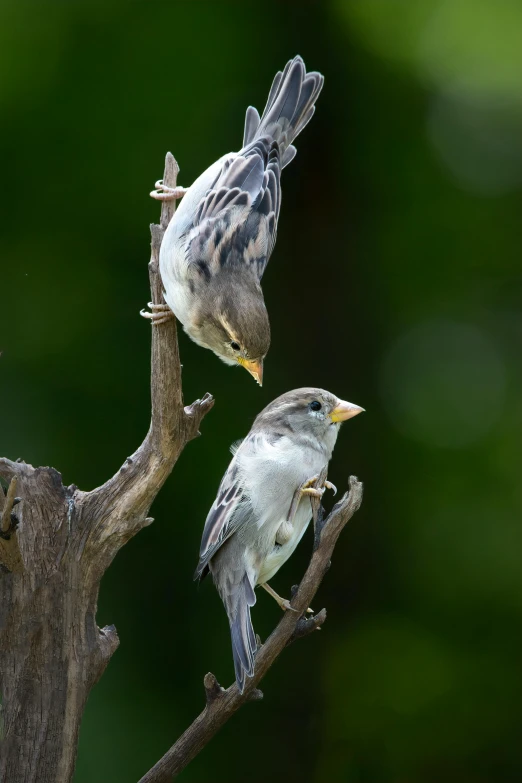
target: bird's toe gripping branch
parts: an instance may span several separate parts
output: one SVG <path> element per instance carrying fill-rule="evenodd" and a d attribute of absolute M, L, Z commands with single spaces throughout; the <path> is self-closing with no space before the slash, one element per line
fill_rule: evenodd
<path fill-rule="evenodd" d="M 174 314 L 168 305 L 164 303 L 156 304 L 149 302 L 147 306 L 151 309 L 151 313 L 144 309 L 140 310 L 140 315 L 144 318 L 150 320 L 152 326 L 156 326 L 170 321 L 174 318 Z"/>
<path fill-rule="evenodd" d="M 155 199 L 161 201 L 169 201 L 181 199 L 186 193 L 188 189 L 181 186 L 171 187 L 165 185 L 163 180 L 158 180 L 155 184 L 155 189 L 151 191 L 150 196 Z"/>

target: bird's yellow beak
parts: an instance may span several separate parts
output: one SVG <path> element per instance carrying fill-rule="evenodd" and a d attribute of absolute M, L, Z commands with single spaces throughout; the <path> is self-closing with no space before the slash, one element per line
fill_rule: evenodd
<path fill-rule="evenodd" d="M 359 406 L 346 401 L 340 400 L 335 408 L 331 411 L 329 415 L 333 423 L 334 422 L 341 422 L 353 417 L 364 411 L 365 409 Z"/>
<path fill-rule="evenodd" d="M 263 374 L 263 361 L 261 360 L 258 361 L 254 360 L 247 360 L 241 357 L 238 357 L 237 362 L 242 366 L 251 374 L 259 385 L 262 386 Z"/>

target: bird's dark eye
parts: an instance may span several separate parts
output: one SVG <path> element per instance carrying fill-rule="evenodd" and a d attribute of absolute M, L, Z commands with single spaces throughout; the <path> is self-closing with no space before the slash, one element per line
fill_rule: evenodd
<path fill-rule="evenodd" d="M 230 345 L 231 347 L 234 351 L 238 351 L 240 350 L 240 346 L 237 342 L 233 341 L 232 341 Z"/>
<path fill-rule="evenodd" d="M 322 406 L 320 402 L 315 400 L 310 403 L 310 409 L 313 411 L 317 411 L 321 410 Z"/>

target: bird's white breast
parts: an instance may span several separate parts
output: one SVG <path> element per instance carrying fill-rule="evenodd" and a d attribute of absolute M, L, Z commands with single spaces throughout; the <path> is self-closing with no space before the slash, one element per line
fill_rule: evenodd
<path fill-rule="evenodd" d="M 320 472 L 328 460 L 324 453 L 312 448 L 301 448 L 289 438 L 284 436 L 272 444 L 260 435 L 256 447 L 250 449 L 245 441 L 245 454 L 238 453 L 238 462 L 242 476 L 242 484 L 247 487 L 254 514 L 254 519 L 258 529 L 256 549 L 263 553 L 263 561 L 257 582 L 268 581 L 293 552 L 302 537 L 311 518 L 311 505 L 308 497 L 302 497 L 293 521 L 294 532 L 289 541 L 281 546 L 275 546 L 275 536 L 281 524 L 286 520 L 296 490 L 307 480 Z"/>

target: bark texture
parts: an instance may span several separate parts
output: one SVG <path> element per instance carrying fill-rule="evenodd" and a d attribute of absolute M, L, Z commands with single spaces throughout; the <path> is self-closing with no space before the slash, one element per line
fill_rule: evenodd
<path fill-rule="evenodd" d="M 6 497 L 0 489 L 0 685 L 2 701 L 0 745 L 0 781 L 7 783 L 68 783 L 73 779 L 79 728 L 88 693 L 101 676 L 119 643 L 115 627 L 98 628 L 96 621 L 97 598 L 101 578 L 122 546 L 152 520 L 146 514 L 185 445 L 198 434 L 199 424 L 214 402 L 209 394 L 187 407 L 183 405 L 179 356 L 175 319 L 152 328 L 151 425 L 141 446 L 104 485 L 90 492 L 82 492 L 75 486 L 63 487 L 60 473 L 50 467 L 34 468 L 26 463 L 0 458 L 0 476 L 8 485 Z M 157 259 L 163 234 L 174 212 L 174 200 L 162 203 L 161 225 L 151 225 L 152 242 L 149 272 L 153 304 L 164 303 Z M 170 152 L 166 159 L 164 183 L 175 188 L 178 167 Z"/>

